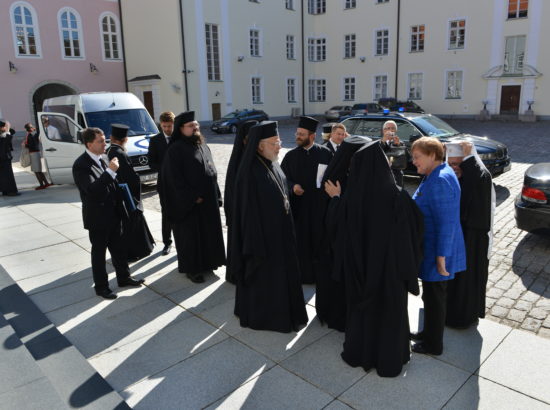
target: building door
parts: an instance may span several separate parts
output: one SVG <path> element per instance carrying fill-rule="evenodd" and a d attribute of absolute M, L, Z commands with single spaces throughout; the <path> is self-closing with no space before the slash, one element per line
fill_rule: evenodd
<path fill-rule="evenodd" d="M 153 99 L 153 95 L 152 91 L 144 91 L 143 94 L 144 105 L 147 110 L 153 119 L 154 117 L 155 119 L 154 110 Z"/>
<path fill-rule="evenodd" d="M 517 85 L 512 86 L 502 86 L 501 93 L 500 114 L 519 114 L 519 107 L 521 91 L 521 86 Z"/>
<path fill-rule="evenodd" d="M 219 103 L 213 103 L 212 106 L 212 118 L 214 121 L 220 119 L 221 117 L 221 104 Z"/>

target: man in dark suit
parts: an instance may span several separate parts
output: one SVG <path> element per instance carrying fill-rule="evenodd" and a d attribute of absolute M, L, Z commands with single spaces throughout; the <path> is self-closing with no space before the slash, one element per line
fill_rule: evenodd
<path fill-rule="evenodd" d="M 144 281 L 131 279 L 127 260 L 126 249 L 122 240 L 122 220 L 125 210 L 121 195 L 119 194 L 116 173 L 119 167 L 118 158 L 113 158 L 108 166 L 101 157 L 105 152 L 106 143 L 103 131 L 98 128 L 86 128 L 81 135 L 87 150 L 73 163 L 73 178 L 79 190 L 82 203 L 84 228 L 89 231 L 89 236 L 92 247 L 91 253 L 93 277 L 96 294 L 106 299 L 116 299 L 117 295 L 113 293 L 109 287 L 105 261 L 106 250 L 108 247 L 116 273 L 118 287 L 133 286 L 141 286 Z"/>
<path fill-rule="evenodd" d="M 323 134 L 328 133 L 328 139 L 323 143 L 331 152 L 334 155 L 338 149 L 343 140 L 349 135 L 344 124 L 338 123 L 332 123 L 327 125 L 323 126 Z"/>
<path fill-rule="evenodd" d="M 149 140 L 148 160 L 150 168 L 158 173 L 157 180 L 157 192 L 158 192 L 161 205 L 162 221 L 162 234 L 164 246 L 162 253 L 164 255 L 168 255 L 171 249 L 172 240 L 171 237 L 171 226 L 164 210 L 163 204 L 164 202 L 162 193 L 161 174 L 162 163 L 170 141 L 170 139 L 174 129 L 174 121 L 175 115 L 171 112 L 162 112 L 159 118 L 160 122 L 161 132 L 153 137 Z"/>

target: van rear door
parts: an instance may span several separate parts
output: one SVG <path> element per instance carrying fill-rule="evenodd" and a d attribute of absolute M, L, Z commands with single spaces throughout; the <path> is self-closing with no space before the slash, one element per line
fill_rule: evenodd
<path fill-rule="evenodd" d="M 63 113 L 45 112 L 38 112 L 38 123 L 41 142 L 48 172 L 53 183 L 59 184 L 70 183 L 74 183 L 72 172 L 72 167 L 75 160 L 84 152 L 85 148 L 84 144 L 78 139 L 78 132 L 81 128 L 73 119 Z"/>

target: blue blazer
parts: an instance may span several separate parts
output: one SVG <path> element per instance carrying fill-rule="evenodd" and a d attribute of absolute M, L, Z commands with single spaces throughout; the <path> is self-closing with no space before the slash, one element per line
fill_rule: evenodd
<path fill-rule="evenodd" d="M 427 281 L 442 281 L 454 279 L 455 273 L 466 270 L 465 245 L 460 220 L 460 186 L 458 180 L 451 167 L 444 163 L 432 171 L 422 182 L 413 196 L 424 216 L 424 257 L 420 271 L 420 279 Z M 446 268 L 450 275 L 446 277 L 439 274 L 437 270 L 436 261 L 436 256 L 446 256 Z"/>

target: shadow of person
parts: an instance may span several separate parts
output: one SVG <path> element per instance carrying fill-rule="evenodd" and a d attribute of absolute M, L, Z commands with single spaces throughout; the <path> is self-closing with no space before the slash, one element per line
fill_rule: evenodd
<path fill-rule="evenodd" d="M 527 233 L 514 249 L 512 260 L 512 271 L 521 278 L 523 284 L 526 289 L 539 295 L 543 294 L 547 286 L 547 273 L 544 268 L 550 264 L 550 255 L 547 250 L 550 246 L 550 236 Z"/>
<path fill-rule="evenodd" d="M 496 205 L 497 207 L 501 205 L 505 200 L 509 198 L 510 194 L 510 193 L 509 189 L 504 186 L 500 185 L 499 185 L 495 183 L 494 185 L 496 197 Z"/>

